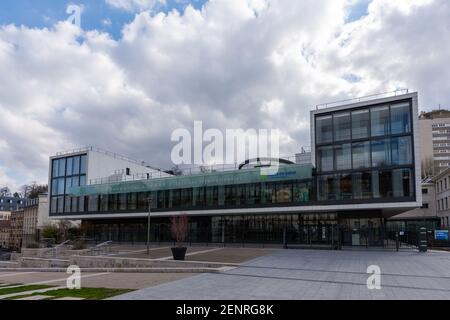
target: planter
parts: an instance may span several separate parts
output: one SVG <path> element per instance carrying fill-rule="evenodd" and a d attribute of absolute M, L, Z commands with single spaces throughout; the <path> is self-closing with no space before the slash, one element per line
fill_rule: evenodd
<path fill-rule="evenodd" d="M 185 256 L 187 251 L 187 248 L 185 247 L 174 247 L 172 248 L 171 248 L 173 256 L 173 259 L 179 261 L 183 261 L 185 260 Z"/>

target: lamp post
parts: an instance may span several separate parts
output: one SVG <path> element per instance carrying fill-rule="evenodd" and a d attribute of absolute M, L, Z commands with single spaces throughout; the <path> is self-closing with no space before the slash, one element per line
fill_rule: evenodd
<path fill-rule="evenodd" d="M 147 255 L 151 254 L 150 253 L 150 232 L 151 214 L 151 205 L 153 200 L 150 196 L 148 199 L 148 215 L 147 232 Z"/>

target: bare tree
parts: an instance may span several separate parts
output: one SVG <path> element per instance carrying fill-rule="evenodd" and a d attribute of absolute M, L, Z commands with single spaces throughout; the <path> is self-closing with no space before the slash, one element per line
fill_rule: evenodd
<path fill-rule="evenodd" d="M 22 186 L 21 189 L 21 193 L 23 197 L 31 199 L 36 199 L 40 194 L 48 192 L 48 185 L 40 185 L 36 182 L 32 182 L 31 184 Z"/>

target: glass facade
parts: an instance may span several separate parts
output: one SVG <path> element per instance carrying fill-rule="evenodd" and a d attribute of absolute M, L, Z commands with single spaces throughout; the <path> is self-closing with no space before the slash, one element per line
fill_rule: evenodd
<path fill-rule="evenodd" d="M 70 188 L 80 186 L 86 185 L 86 166 L 87 156 L 85 153 L 84 155 L 74 156 L 52 160 L 50 202 L 50 213 L 79 212 L 84 212 L 84 201 L 77 198 L 68 196 Z"/>
<path fill-rule="evenodd" d="M 312 166 L 308 166 L 308 175 L 295 176 L 296 170 L 301 171 L 303 167 L 299 168 L 286 166 L 284 171 L 271 180 L 267 177 L 260 177 L 258 171 L 256 179 L 248 181 L 240 180 L 239 174 L 226 180 L 221 178 L 223 173 L 216 173 L 212 175 L 171 178 L 154 187 L 150 187 L 154 181 L 138 182 L 138 189 L 112 185 L 111 189 L 96 189 L 90 193 L 80 191 L 77 195 L 90 195 L 74 197 L 69 194 L 70 188 L 86 185 L 86 155 L 56 159 L 52 161 L 51 194 L 51 211 L 54 215 L 63 214 L 81 214 L 136 212 L 142 213 L 148 211 L 148 197 L 152 198 L 152 210 L 156 212 L 194 210 L 235 209 L 318 205 L 415 201 L 415 181 L 413 140 L 412 135 L 412 101 L 388 105 L 360 107 L 352 110 L 330 112 L 315 118 L 316 170 L 312 171 Z M 207 179 L 215 179 L 207 184 Z"/>
<path fill-rule="evenodd" d="M 397 103 L 363 107 L 343 112 L 337 111 L 328 114 L 316 116 L 316 125 L 318 119 L 322 124 L 327 118 L 327 139 L 316 139 L 317 187 L 317 197 L 319 201 L 338 201 L 380 199 L 413 199 L 415 195 L 415 183 L 413 154 L 412 123 L 412 101 Z M 331 122 L 332 118 L 333 128 L 329 128 Z"/>

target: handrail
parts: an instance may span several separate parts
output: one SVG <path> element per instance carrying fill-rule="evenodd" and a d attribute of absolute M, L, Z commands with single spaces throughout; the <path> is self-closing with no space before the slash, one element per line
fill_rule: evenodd
<path fill-rule="evenodd" d="M 94 251 L 95 253 L 96 249 L 105 248 L 105 252 L 104 253 L 106 254 L 108 250 L 107 250 L 109 245 L 114 242 L 112 241 L 107 241 L 102 243 L 101 243 L 91 248 L 90 251 L 91 255 L 94 255 Z"/>
<path fill-rule="evenodd" d="M 97 147 L 91 146 L 87 147 L 83 147 L 69 150 L 56 153 L 56 156 L 61 156 L 84 152 L 92 151 L 110 156 L 114 158 L 122 160 L 150 168 L 161 172 L 161 168 L 159 168 L 152 166 L 148 164 L 144 161 L 141 161 L 134 159 L 109 151 Z"/>
<path fill-rule="evenodd" d="M 124 175 L 123 176 L 115 175 L 108 177 L 99 178 L 95 179 L 91 179 L 88 181 L 88 185 L 98 185 L 110 183 L 135 181 L 144 180 L 150 180 L 171 177 L 162 172 L 155 173 L 133 174 L 128 176 Z M 180 168 L 180 176 L 190 176 L 207 173 L 234 171 L 240 170 L 243 171 L 252 169 L 252 167 L 240 167 L 241 164 L 225 164 L 206 166 L 193 166 L 186 168 Z M 287 166 L 290 165 L 283 162 L 289 161 L 294 164 L 309 163 L 311 152 L 309 147 L 303 148 L 301 152 L 293 156 L 281 157 L 283 164 Z"/>
<path fill-rule="evenodd" d="M 355 98 L 342 100 L 326 103 L 316 105 L 316 110 L 318 110 L 322 107 L 327 108 L 331 108 L 332 106 L 336 106 L 341 105 L 344 103 L 348 103 L 353 101 L 355 102 L 359 102 L 366 101 L 366 99 L 372 99 L 376 97 L 386 96 L 387 97 L 393 96 L 397 96 L 399 92 L 403 94 L 405 94 L 409 93 L 409 89 L 397 89 L 397 90 L 389 92 L 385 92 L 376 94 L 369 95 Z"/>

